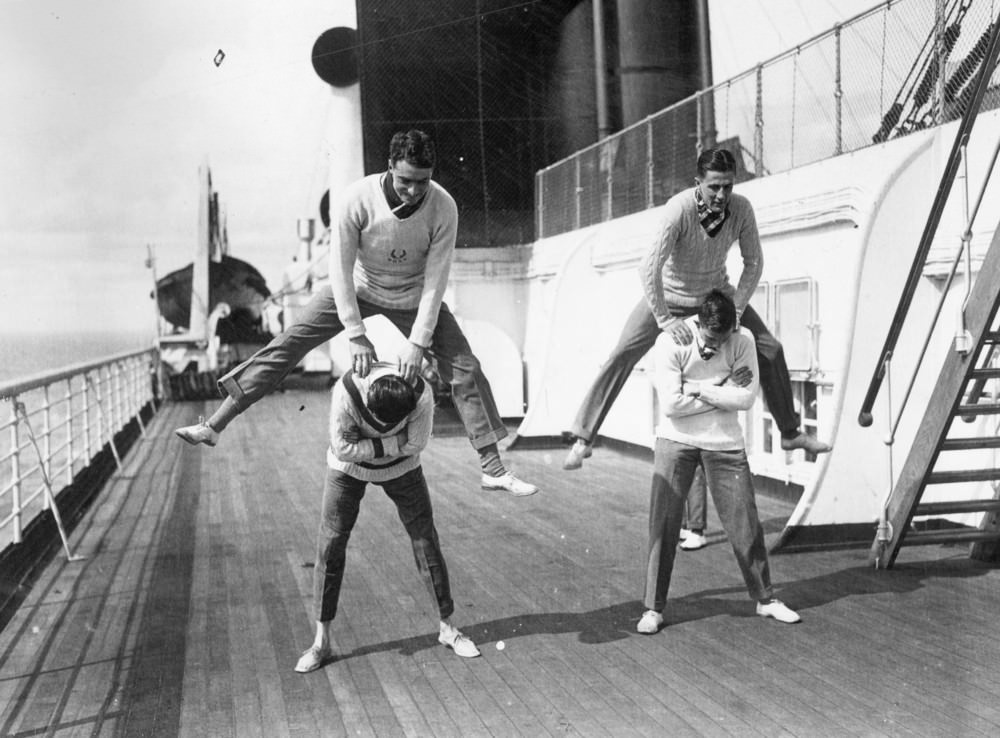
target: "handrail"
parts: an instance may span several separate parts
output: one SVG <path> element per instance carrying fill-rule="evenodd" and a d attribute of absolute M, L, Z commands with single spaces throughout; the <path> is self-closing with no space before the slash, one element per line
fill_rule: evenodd
<path fill-rule="evenodd" d="M 0 383 L 0 400 L 4 399 L 66 379 L 97 369 L 106 365 L 118 362 L 149 353 L 155 349 L 149 348 L 123 352 L 93 360 L 67 366 L 53 372 L 42 372 L 19 379 Z"/>
<path fill-rule="evenodd" d="M 155 384 L 157 353 L 155 347 L 125 352 L 0 384 L 0 408 L 9 405 L 8 418 L 0 418 L 0 531 L 0 551 L 8 544 L 20 544 L 29 522 L 45 510 L 51 510 L 58 523 L 58 511 L 51 509 L 59 488 L 73 483 L 76 473 L 89 465 L 107 445 L 120 470 L 121 462 L 115 435 L 135 420 L 141 433 L 146 433 L 141 414 L 159 397 Z"/>
<path fill-rule="evenodd" d="M 992 24 L 988 47 L 977 79 L 972 98 L 964 112 L 950 153 L 904 287 L 882 349 L 879 353 L 876 365 L 858 416 L 858 423 L 864 427 L 870 426 L 873 420 L 871 412 L 885 376 L 887 363 L 891 360 L 905 320 L 919 284 L 930 249 L 961 160 L 962 147 L 966 145 L 979 113 L 984 95 L 997 64 L 997 54 L 1000 47 L 1000 13 Z"/>
<path fill-rule="evenodd" d="M 1000 140 L 998 140 L 992 159 L 985 176 L 975 205 L 970 213 L 966 203 L 965 212 L 965 226 L 961 240 L 952 262 L 949 272 L 941 289 L 936 309 L 931 319 L 919 354 L 895 416 L 890 409 L 888 413 L 890 420 L 889 430 L 885 442 L 890 448 L 894 442 L 896 434 L 914 387 L 917 375 L 925 357 L 939 319 L 943 309 L 959 266 L 964 256 L 966 264 L 965 280 L 966 284 L 966 294 L 961 309 L 962 327 L 964 331 L 964 314 L 971 289 L 971 231 L 987 188 L 1000 151 Z M 967 150 L 963 147 L 963 158 L 967 157 Z"/>

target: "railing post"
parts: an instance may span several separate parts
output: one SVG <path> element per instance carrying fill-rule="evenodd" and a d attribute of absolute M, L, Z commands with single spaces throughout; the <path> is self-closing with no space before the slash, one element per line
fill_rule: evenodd
<path fill-rule="evenodd" d="M 51 420 L 50 398 L 49 385 L 47 385 L 43 388 L 42 429 L 43 434 L 42 453 L 42 458 L 38 459 L 44 478 L 51 478 Z M 50 506 L 47 496 L 43 496 L 42 509 L 47 511 Z"/>
<path fill-rule="evenodd" d="M 655 171 L 654 156 L 653 129 L 652 119 L 647 117 L 646 121 L 647 141 L 646 151 L 647 157 L 646 172 L 647 188 L 647 208 L 652 208 L 655 204 L 654 190 L 655 182 L 654 175 Z"/>
<path fill-rule="evenodd" d="M 754 155 L 755 175 L 759 177 L 764 175 L 763 156 L 763 103 L 762 76 L 763 66 L 759 64 L 756 68 L 756 92 L 755 115 L 754 150 Z"/>
<path fill-rule="evenodd" d="M 945 30 L 945 0 L 936 0 L 935 7 L 935 28 L 934 61 L 936 69 L 935 99 L 933 107 L 933 125 L 940 125 L 944 120 L 945 61 L 945 46 L 944 42 Z"/>
<path fill-rule="evenodd" d="M 606 173 L 605 177 L 607 190 L 606 208 L 602 222 L 610 221 L 613 217 L 613 202 L 614 172 L 612 152 L 610 146 L 606 143 L 601 143 L 599 150 L 603 159 L 605 159 Z"/>
<path fill-rule="evenodd" d="M 74 471 L 74 439 L 75 435 L 73 432 L 73 403 L 72 378 L 67 378 L 65 399 L 66 407 L 66 422 L 65 426 L 67 433 L 67 441 L 66 450 L 67 456 L 66 483 L 71 484 L 73 479 Z"/>
<path fill-rule="evenodd" d="M 574 160 L 574 201 L 575 205 L 574 222 L 574 229 L 578 229 L 581 227 L 582 211 L 582 206 L 581 199 L 583 187 L 582 186 L 580 166 L 580 157 L 576 156 Z"/>
<path fill-rule="evenodd" d="M 92 447 L 90 409 L 90 387 L 85 375 L 82 379 L 82 405 L 83 435 L 84 451 L 87 458 L 92 458 L 93 454 Z M 67 380 L 68 384 L 73 380 Z M 72 391 L 70 385 L 69 390 Z"/>
<path fill-rule="evenodd" d="M 843 96 L 842 79 L 842 40 L 841 36 L 842 26 L 838 23 L 835 27 L 834 37 L 835 41 L 835 88 L 834 92 L 835 102 L 835 142 L 834 151 L 835 155 L 843 154 L 843 124 L 842 101 Z"/>
<path fill-rule="evenodd" d="M 18 431 L 18 423 L 17 406 L 20 401 L 18 395 L 9 398 L 11 410 L 11 422 L 10 420 L 12 486 L 11 491 L 12 516 L 13 530 L 12 540 L 14 544 L 20 544 L 23 539 L 21 499 L 21 486 L 20 453 Z"/>

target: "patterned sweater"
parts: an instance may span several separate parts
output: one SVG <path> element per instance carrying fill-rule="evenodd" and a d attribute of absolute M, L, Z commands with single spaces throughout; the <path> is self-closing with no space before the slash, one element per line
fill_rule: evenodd
<path fill-rule="evenodd" d="M 458 216 L 455 202 L 448 192 L 432 180 L 416 212 L 402 220 L 391 212 L 380 183 L 383 173 L 366 176 L 350 185 L 343 193 L 333 219 L 335 230 L 332 234 L 330 257 L 330 279 L 338 314 L 348 337 L 354 338 L 366 334 L 357 302 L 358 298 L 386 308 L 418 310 L 408 340 L 425 348 L 429 346 L 447 283 L 456 240 Z"/>
<path fill-rule="evenodd" d="M 398 374 L 396 365 L 379 362 L 366 377 L 362 378 L 349 371 L 335 384 L 332 394 L 330 421 L 330 444 L 327 451 L 328 466 L 364 481 L 379 483 L 399 477 L 421 465 L 419 453 L 426 445 L 432 432 L 434 400 L 431 387 L 421 379 L 417 379 L 414 386 L 418 396 L 417 407 L 407 418 L 392 427 L 382 423 L 369 412 L 366 403 L 368 389 L 374 380 L 387 374 Z M 345 431 L 356 430 L 361 436 L 361 440 L 349 441 L 344 437 Z M 402 443 L 400 433 L 405 429 L 406 440 Z"/>
<path fill-rule="evenodd" d="M 690 308 L 698 307 L 712 289 L 718 289 L 733 297 L 738 313 L 742 314 L 758 283 L 763 269 L 763 256 L 753 208 L 745 197 L 733 192 L 728 203 L 729 215 L 716 235 L 710 238 L 699 222 L 694 192 L 696 188 L 689 188 L 670 198 L 664 206 L 663 224 L 655 244 L 640 264 L 640 275 L 645 296 L 661 329 L 672 319 L 667 305 Z M 743 261 L 743 269 L 736 289 L 731 285 L 726 269 L 727 256 L 731 246 L 738 239 Z"/>
<path fill-rule="evenodd" d="M 662 416 L 656 430 L 656 437 L 675 441 L 706 450 L 738 450 L 746 447 L 743 432 L 739 422 L 738 411 L 749 409 L 753 404 L 759 385 L 759 375 L 754 338 L 746 328 L 729 338 L 709 360 L 701 359 L 698 347 L 697 329 L 692 318 L 688 318 L 689 324 L 697 338 L 687 346 L 678 346 L 667 333 L 660 333 L 654 346 L 654 378 Z M 744 365 L 754 374 L 751 383 L 745 387 L 739 387 L 725 382 L 732 373 Z M 701 396 L 697 398 L 687 393 L 697 389 Z"/>

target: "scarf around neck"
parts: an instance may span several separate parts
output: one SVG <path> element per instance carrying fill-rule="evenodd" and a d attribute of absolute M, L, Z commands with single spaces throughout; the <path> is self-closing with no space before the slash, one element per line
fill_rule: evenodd
<path fill-rule="evenodd" d="M 709 237 L 714 237 L 722 227 L 729 214 L 729 210 L 728 206 L 720 213 L 713 212 L 704 201 L 699 188 L 697 186 L 694 191 L 696 203 L 697 213 L 700 222 Z"/>

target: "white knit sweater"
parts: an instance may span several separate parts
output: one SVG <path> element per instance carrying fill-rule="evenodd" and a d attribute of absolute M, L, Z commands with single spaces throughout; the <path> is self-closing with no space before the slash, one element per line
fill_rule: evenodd
<path fill-rule="evenodd" d="M 737 413 L 752 406 L 759 387 L 759 374 L 754 338 L 745 328 L 729 338 L 709 360 L 701 359 L 696 340 L 686 346 L 678 346 L 667 333 L 661 333 L 654 346 L 655 383 L 662 416 L 656 430 L 657 437 L 672 440 L 706 450 L 738 450 L 746 447 L 743 433 Z M 740 367 L 748 367 L 754 376 L 747 387 L 737 387 L 725 380 Z M 697 399 L 689 393 L 695 389 L 701 394 Z M 689 324 L 695 332 L 694 318 L 688 318 Z"/>
<path fill-rule="evenodd" d="M 416 212 L 402 220 L 391 212 L 380 183 L 383 174 L 370 175 L 350 185 L 341 196 L 334 214 L 330 258 L 330 279 L 338 314 L 348 337 L 363 336 L 365 331 L 357 302 L 359 298 L 383 307 L 399 309 L 417 309 L 417 314 L 409 338 L 411 342 L 424 347 L 429 347 L 447 283 L 456 240 L 458 216 L 455 202 L 448 192 L 432 180 Z"/>
<path fill-rule="evenodd" d="M 666 306 L 698 307 L 711 290 L 719 289 L 733 298 L 738 311 L 741 315 L 757 286 L 763 268 L 763 256 L 753 207 L 745 197 L 733 192 L 728 203 L 729 215 L 718 233 L 713 238 L 708 235 L 699 221 L 693 187 L 671 197 L 663 207 L 663 221 L 657 240 L 640 265 L 640 276 L 645 296 L 661 330 L 672 318 Z M 736 288 L 730 283 L 726 268 L 728 252 L 735 241 L 738 242 L 744 265 Z"/>

